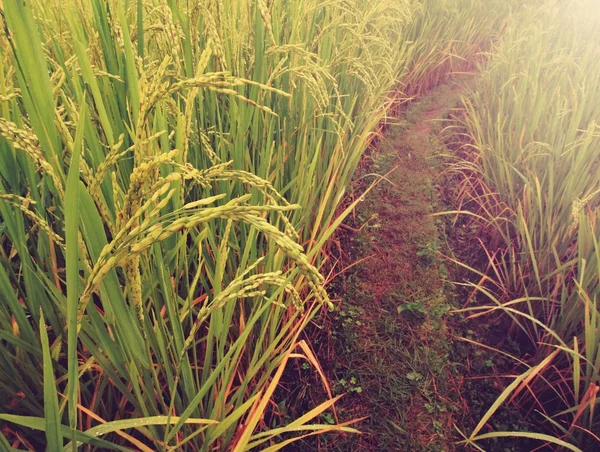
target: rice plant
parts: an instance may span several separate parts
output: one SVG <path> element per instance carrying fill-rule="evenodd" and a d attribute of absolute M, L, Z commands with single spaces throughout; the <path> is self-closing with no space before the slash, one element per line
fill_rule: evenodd
<path fill-rule="evenodd" d="M 502 33 L 511 16 L 511 10 L 518 9 L 519 3 L 510 0 L 501 2 L 494 0 L 487 1 L 475 0 L 423 0 L 414 4 L 414 17 L 408 30 L 407 37 L 408 56 L 406 64 L 406 74 L 402 79 L 407 94 L 417 97 L 442 83 L 450 76 L 476 70 L 477 64 L 484 61 L 486 53 Z M 487 10 L 494 10 L 497 14 L 487 14 Z"/>
<path fill-rule="evenodd" d="M 318 416 L 335 406 L 333 397 L 293 420 L 287 419 L 275 400 L 278 384 L 291 359 L 320 366 L 300 333 L 322 307 L 331 307 L 321 271 L 331 266 L 326 253 L 329 239 L 357 202 L 344 199 L 354 171 L 391 107 L 432 87 L 452 72 L 471 70 L 504 29 L 515 1 L 493 1 L 503 14 L 486 15 L 491 3 L 483 0 L 195 0 L 190 2 L 166 0 L 4 0 L 1 7 L 0 64 L 0 392 L 1 446 L 70 451 L 85 443 L 93 450 L 278 450 L 305 436 L 331 431 L 356 432 L 348 422 L 320 425 Z M 596 188 L 577 192 L 583 206 Z M 593 297 L 584 274 L 579 293 Z M 593 371 L 578 358 L 581 375 Z M 578 387 L 576 395 L 589 394 L 590 385 Z M 596 319 L 591 313 L 587 334 L 592 334 Z M 577 267 L 591 272 L 597 260 Z M 596 114 L 586 105 L 582 119 Z M 501 64 L 493 63 L 490 73 L 501 71 Z M 473 119 L 478 105 L 473 99 Z"/>
<path fill-rule="evenodd" d="M 320 251 L 345 214 L 337 210 L 359 159 L 391 101 L 386 98 L 402 70 L 402 38 L 411 14 L 408 2 L 243 0 L 181 2 L 104 0 L 53 2 L 9 0 L 3 2 L 0 54 L 0 216 L 2 223 L 0 257 L 0 397 L 3 445 L 19 444 L 32 450 L 74 448 L 83 443 L 101 448 L 150 450 L 279 449 L 301 436 L 332 430 L 355 431 L 344 425 L 320 425 L 315 419 L 335 402 L 331 399 L 286 425 L 272 397 L 289 359 L 304 359 L 318 366 L 300 333 L 322 305 L 331 305 L 317 267 L 323 261 Z"/>
<path fill-rule="evenodd" d="M 502 312 L 510 317 L 521 341 L 536 350 L 523 374 L 510 385 L 486 416 L 486 421 L 504 401 L 517 401 L 540 412 L 548 430 L 555 433 L 554 438 L 540 434 L 537 438 L 574 450 L 573 443 L 585 447 L 597 447 L 600 424 L 594 409 L 597 402 L 599 372 L 596 300 L 598 296 L 598 212 L 600 135 L 597 122 L 600 115 L 600 69 L 597 63 L 600 56 L 600 14 L 594 1 L 549 2 L 526 9 L 515 17 L 495 48 L 478 85 L 465 100 L 465 127 L 471 140 L 466 158 L 455 166 L 464 176 L 462 185 L 463 207 L 476 214 L 489 236 L 486 246 L 489 262 L 488 273 L 476 289 L 492 303 L 488 306 L 469 308 L 478 312 L 472 316 Z M 481 434 L 485 421 L 475 429 L 468 442 L 498 436 L 519 434 L 536 438 L 536 434 L 498 432 Z"/>

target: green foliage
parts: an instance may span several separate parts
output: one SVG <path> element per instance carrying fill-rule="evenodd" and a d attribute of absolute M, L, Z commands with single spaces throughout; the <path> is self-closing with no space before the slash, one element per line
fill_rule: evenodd
<path fill-rule="evenodd" d="M 403 80 L 407 92 L 413 96 L 418 96 L 437 86 L 451 74 L 474 70 L 478 61 L 482 61 L 485 53 L 501 33 L 509 19 L 511 8 L 521 7 L 521 3 L 513 0 L 504 1 L 492 0 L 422 0 L 414 2 L 414 19 L 408 32 L 406 44 L 409 57 L 406 75 Z"/>
<path fill-rule="evenodd" d="M 490 271 L 477 288 L 484 297 L 492 302 L 490 306 L 472 308 L 487 313 L 504 313 L 512 319 L 521 344 L 535 351 L 526 371 L 501 399 L 536 405 L 543 414 L 548 431 L 554 431 L 557 438 L 588 448 L 597 446 L 600 420 L 595 412 L 599 362 L 597 297 L 600 293 L 600 266 L 598 194 L 600 190 L 600 135 L 597 121 L 600 116 L 600 17 L 596 2 L 574 0 L 566 2 L 548 1 L 528 7 L 515 16 L 494 50 L 477 86 L 464 102 L 466 111 L 464 122 L 470 141 L 466 157 L 455 166 L 464 176 L 462 205 L 477 215 L 478 232 L 488 235 L 487 250 Z M 469 438 L 472 442 L 482 428 L 482 423 Z M 500 400 L 487 413 L 492 413 L 499 407 Z M 538 440 L 559 443 L 539 435 Z M 497 432 L 486 437 L 509 435 Z"/>
<path fill-rule="evenodd" d="M 347 426 L 313 423 L 336 402 L 328 400 L 286 426 L 274 428 L 281 416 L 269 401 L 291 356 L 297 357 L 300 332 L 328 300 L 319 271 L 327 241 L 354 205 L 339 213 L 349 183 L 381 120 L 395 100 L 389 94 L 399 81 L 412 96 L 486 49 L 505 17 L 481 14 L 484 0 L 456 0 L 457 10 L 445 8 L 451 1 L 322 0 L 239 0 L 178 2 L 163 0 L 49 0 L 4 0 L 0 44 L 0 322 L 0 405 L 11 409 L 0 418 L 26 430 L 31 449 L 89 444 L 102 448 L 152 450 L 282 448 L 296 441 L 296 436 L 328 431 L 355 431 Z"/>
<path fill-rule="evenodd" d="M 310 423 L 334 402 L 329 401 L 286 426 L 270 430 L 264 425 L 277 425 L 278 414 L 268 403 L 304 327 L 328 299 L 319 271 L 323 246 L 343 218 L 337 209 L 360 158 L 391 101 L 387 96 L 404 69 L 404 31 L 412 16 L 408 1 L 395 2 L 356 0 L 349 2 L 235 0 L 190 2 L 105 0 L 53 2 L 10 0 L 3 3 L 4 32 L 0 44 L 0 208 L 2 224 L 0 258 L 1 405 L 11 407 L 3 419 L 29 429 L 43 430 L 53 450 L 66 439 L 75 445 L 101 434 L 117 448 L 160 450 L 187 448 L 244 450 L 272 445 L 289 429 L 296 433 L 353 429 Z M 44 436 L 30 434 L 28 441 L 35 450 L 46 446 Z"/>

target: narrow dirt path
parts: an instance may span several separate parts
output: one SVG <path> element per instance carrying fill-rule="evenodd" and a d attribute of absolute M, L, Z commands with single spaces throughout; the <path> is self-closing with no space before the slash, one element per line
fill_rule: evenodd
<path fill-rule="evenodd" d="M 409 107 L 403 116 L 393 121 L 361 175 L 391 173 L 359 205 L 353 219 L 348 221 L 340 238 L 343 263 L 362 262 L 343 274 L 332 289 L 333 296 L 341 300 L 340 308 L 331 319 L 330 336 L 317 345 L 335 393 L 348 393 L 337 406 L 340 420 L 367 416 L 357 427 L 366 434 L 358 437 L 319 439 L 321 450 L 453 451 L 456 438 L 454 424 L 465 410 L 457 390 L 460 380 L 445 314 L 454 307 L 454 290 L 448 281 L 448 271 L 438 253 L 445 245 L 443 220 L 429 215 L 442 209 L 440 187 L 446 150 L 442 138 L 443 120 L 458 103 L 462 91 L 458 84 L 451 82 L 440 87 Z"/>

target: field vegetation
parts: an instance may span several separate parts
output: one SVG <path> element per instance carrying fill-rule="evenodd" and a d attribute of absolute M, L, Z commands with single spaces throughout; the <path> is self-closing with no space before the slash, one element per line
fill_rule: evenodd
<path fill-rule="evenodd" d="M 335 266 L 330 251 L 332 236 L 360 201 L 348 189 L 364 154 L 380 137 L 393 112 L 447 80 L 453 73 L 482 72 L 477 85 L 464 97 L 460 139 L 465 143 L 452 169 L 461 181 L 458 211 L 479 225 L 488 268 L 472 268 L 480 278 L 473 304 L 463 310 L 469 317 L 493 316 L 524 348 L 514 359 L 517 375 L 464 441 L 474 447 L 494 436 L 523 435 L 573 450 L 591 448 L 600 434 L 596 405 L 600 376 L 599 316 L 597 304 L 600 251 L 598 224 L 600 117 L 600 13 L 592 0 L 537 0 L 525 5 L 513 0 L 89 0 L 2 0 L 1 4 L 0 65 L 0 446 L 2 450 L 123 450 L 277 450 L 295 446 L 298 439 L 329 432 L 357 433 L 353 419 L 338 419 L 332 410 L 337 400 L 303 331 L 323 309 L 336 309 L 326 290 Z M 328 396 L 290 420 L 275 397 L 284 372 L 294 361 L 315 369 Z M 508 401 L 535 414 L 541 433 L 486 431 L 486 422 Z M 334 422 L 322 422 L 324 413 L 333 413 Z"/>
<path fill-rule="evenodd" d="M 598 98 L 600 83 L 600 10 L 595 2 L 567 2 L 546 2 L 543 9 L 532 5 L 514 17 L 491 53 L 477 85 L 464 100 L 464 128 L 468 137 L 465 153 L 454 169 L 462 174 L 461 205 L 481 226 L 481 241 L 487 257 L 487 267 L 474 287 L 487 302 L 469 309 L 472 318 L 502 313 L 506 334 L 521 344 L 521 356 L 512 356 L 519 376 L 510 383 L 472 434 L 469 440 L 502 433 L 480 434 L 485 423 L 502 402 L 516 402 L 544 425 L 544 431 L 589 451 L 598 445 L 599 421 L 596 410 L 600 365 L 597 303 L 600 273 L 598 215 L 600 130 L 598 124 L 600 109 Z"/>
<path fill-rule="evenodd" d="M 324 244 L 344 215 L 336 211 L 359 158 L 389 104 L 387 97 L 402 68 L 403 33 L 412 16 L 408 3 L 289 1 L 166 2 L 77 1 L 51 2 L 5 1 L 1 65 L 2 89 L 1 213 L 3 242 L 1 259 L 2 405 L 11 408 L 1 418 L 11 422 L 2 441 L 20 441 L 29 448 L 59 450 L 65 441 L 124 449 L 234 448 L 239 451 L 266 445 L 286 431 L 307 433 L 339 427 L 313 425 L 313 418 L 332 404 L 330 400 L 287 426 L 280 426 L 270 398 L 290 357 L 316 362 L 298 334 L 319 308 L 330 303 L 317 267 Z M 45 435 L 22 434 L 14 425 L 45 431 Z"/>

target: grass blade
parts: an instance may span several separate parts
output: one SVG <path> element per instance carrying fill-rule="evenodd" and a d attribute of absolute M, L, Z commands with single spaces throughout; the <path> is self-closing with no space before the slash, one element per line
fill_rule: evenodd
<path fill-rule="evenodd" d="M 68 174 L 65 197 L 65 217 L 67 298 L 68 364 L 68 377 L 67 394 L 69 418 L 69 424 L 75 434 L 77 419 L 78 391 L 79 389 L 77 348 L 78 340 L 77 316 L 79 301 L 79 248 L 78 244 L 79 234 L 79 171 L 84 139 L 84 127 L 86 122 L 87 108 L 84 96 L 79 115 L 81 120 L 76 133 L 74 149 Z"/>
<path fill-rule="evenodd" d="M 40 312 L 40 336 L 43 354 L 44 374 L 44 420 L 47 443 L 47 450 L 61 450 L 63 444 L 61 430 L 61 418 L 59 408 L 57 390 L 53 369 L 52 359 L 50 353 L 50 349 L 43 312 Z"/>

